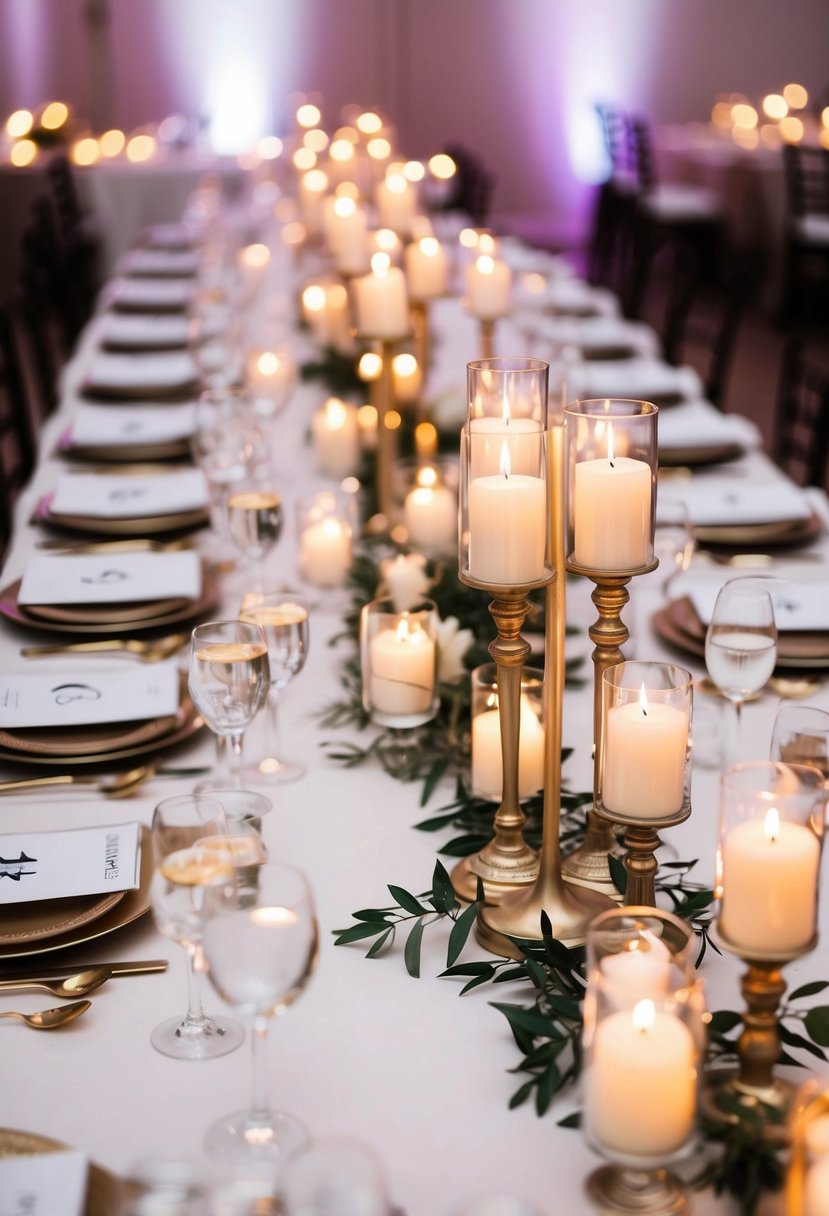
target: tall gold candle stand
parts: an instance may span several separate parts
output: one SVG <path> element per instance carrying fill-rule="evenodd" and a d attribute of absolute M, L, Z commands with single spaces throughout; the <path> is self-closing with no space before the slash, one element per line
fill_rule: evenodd
<path fill-rule="evenodd" d="M 771 762 L 752 762 L 730 766 L 721 777 L 720 820 L 716 894 L 721 901 L 717 927 L 717 941 L 748 964 L 740 985 L 746 1008 L 743 1017 L 744 1028 L 737 1043 L 738 1067 L 736 1071 L 714 1070 L 707 1079 L 703 1095 L 703 1109 L 708 1116 L 725 1124 L 736 1118 L 719 1100 L 724 1093 L 750 1111 L 762 1102 L 786 1114 L 792 1102 L 795 1087 L 773 1073 L 781 1052 L 778 1009 L 787 985 L 781 974 L 783 965 L 813 950 L 817 943 L 817 910 L 820 860 L 827 793 L 822 774 L 812 767 Z M 784 1142 L 789 1134 L 784 1122 L 765 1125 L 764 1135 L 771 1142 Z"/>
<path fill-rule="evenodd" d="M 429 312 L 429 302 L 425 300 L 410 300 L 410 305 L 417 359 L 425 380 L 428 375 L 431 355 L 431 342 Z"/>
<path fill-rule="evenodd" d="M 393 501 L 392 479 L 394 466 L 397 456 L 397 431 L 388 425 L 389 414 L 393 408 L 394 398 L 392 361 L 397 346 L 411 335 L 406 333 L 394 338 L 378 337 L 358 332 L 359 339 L 373 343 L 381 362 L 380 374 L 370 380 L 371 402 L 377 411 L 377 442 L 375 462 L 375 487 L 378 509 L 391 526 L 393 519 Z"/>
<path fill-rule="evenodd" d="M 480 325 L 481 360 L 490 360 L 494 358 L 494 342 L 495 320 L 491 318 L 481 318 Z"/>

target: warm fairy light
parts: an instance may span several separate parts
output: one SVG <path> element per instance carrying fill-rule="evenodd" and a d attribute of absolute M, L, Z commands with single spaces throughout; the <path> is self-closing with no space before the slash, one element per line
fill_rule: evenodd
<path fill-rule="evenodd" d="M 747 103 L 737 103 L 731 107 L 731 116 L 735 126 L 746 129 L 755 129 L 758 123 L 758 115 L 756 109 L 751 105 Z"/>
<path fill-rule="evenodd" d="M 781 138 L 779 126 L 775 123 L 766 123 L 761 126 L 759 131 L 760 141 L 766 146 L 772 148 L 779 148 L 781 143 Z"/>
<path fill-rule="evenodd" d="M 37 154 L 37 145 L 31 139 L 22 139 L 15 143 L 10 150 L 10 159 L 13 166 L 20 167 L 24 167 L 32 163 Z"/>
<path fill-rule="evenodd" d="M 303 243 L 306 237 L 306 229 L 304 224 L 300 221 L 295 220 L 287 223 L 283 226 L 281 233 L 281 238 L 284 244 L 291 247 L 297 247 Z"/>
<path fill-rule="evenodd" d="M 381 356 L 374 352 L 365 352 L 360 358 L 357 369 L 359 378 L 367 383 L 378 379 L 382 373 L 383 363 Z"/>
<path fill-rule="evenodd" d="M 360 194 L 359 189 L 355 183 L 350 181 L 346 181 L 338 184 L 335 190 L 335 196 L 340 197 L 346 197 L 355 201 L 359 200 Z"/>
<path fill-rule="evenodd" d="M 57 130 L 66 123 L 69 116 L 69 111 L 68 107 L 65 103 L 58 101 L 47 103 L 43 110 L 40 119 L 40 124 L 43 129 L 48 130 Z"/>
<path fill-rule="evenodd" d="M 314 128 L 305 132 L 303 139 L 303 143 L 305 147 L 309 148 L 316 153 L 320 153 L 324 151 L 328 145 L 329 141 L 328 136 L 325 131 L 320 128 Z"/>
<path fill-rule="evenodd" d="M 391 154 L 391 143 L 385 137 L 378 137 L 370 140 L 366 146 L 367 153 L 373 160 L 387 160 Z"/>
<path fill-rule="evenodd" d="M 417 374 L 418 368 L 417 360 L 413 354 L 405 352 L 394 356 L 392 363 L 394 374 L 400 378 L 408 378 Z"/>
<path fill-rule="evenodd" d="M 313 128 L 319 126 L 322 116 L 319 107 L 311 103 L 305 103 L 298 108 L 296 112 L 296 120 L 299 125 L 304 128 Z"/>
<path fill-rule="evenodd" d="M 440 250 L 440 243 L 434 236 L 427 236 L 420 239 L 418 244 L 420 250 L 424 256 L 431 258 L 437 256 Z"/>
<path fill-rule="evenodd" d="M 28 135 L 32 128 L 34 119 L 31 111 L 24 109 L 19 109 L 10 114 L 6 121 L 5 128 L 8 135 L 14 139 L 18 139 Z"/>
<path fill-rule="evenodd" d="M 377 248 L 387 256 L 394 252 L 399 248 L 400 242 L 398 236 L 393 230 L 385 228 L 377 229 L 374 235 L 375 241 Z"/>
<path fill-rule="evenodd" d="M 783 96 L 789 107 L 793 109 L 803 109 L 808 103 L 808 93 L 804 86 L 797 83 L 790 83 L 785 86 L 783 90 Z"/>
<path fill-rule="evenodd" d="M 296 169 L 300 171 L 305 171 L 312 170 L 317 162 L 317 154 L 311 149 L 303 146 L 297 149 L 293 154 L 292 161 Z"/>
<path fill-rule="evenodd" d="M 422 422 L 417 424 L 414 435 L 416 452 L 422 457 L 431 457 L 437 452 L 438 442 L 438 435 L 437 428 L 431 422 Z"/>
<path fill-rule="evenodd" d="M 763 99 L 762 106 L 763 111 L 766 116 L 772 119 L 778 120 L 786 116 L 789 108 L 786 99 L 780 94 L 769 94 Z"/>
<path fill-rule="evenodd" d="M 408 184 L 405 177 L 399 174 L 390 174 L 386 176 L 385 183 L 386 187 L 391 194 L 400 195 L 404 194 L 408 188 Z"/>
<path fill-rule="evenodd" d="M 440 180 L 448 180 L 455 175 L 457 167 L 453 159 L 447 154 L 443 153 L 439 153 L 431 157 L 428 163 L 428 167 L 432 176 Z"/>
<path fill-rule="evenodd" d="M 388 409 L 385 415 L 384 423 L 387 430 L 396 430 L 402 425 L 402 416 L 396 409 Z"/>
<path fill-rule="evenodd" d="M 547 282 L 544 276 L 536 272 L 526 272 L 521 279 L 521 285 L 523 290 L 529 295 L 543 295 L 547 288 Z"/>
<path fill-rule="evenodd" d="M 240 252 L 239 257 L 240 262 L 245 266 L 254 269 L 260 269 L 265 267 L 270 261 L 270 251 L 267 245 L 260 243 L 256 243 L 245 246 Z"/>
<path fill-rule="evenodd" d="M 757 130 L 743 127 L 735 126 L 732 133 L 733 138 L 735 143 L 742 148 L 750 150 L 756 148 L 759 143 L 759 134 Z"/>
<path fill-rule="evenodd" d="M 356 201 L 351 196 L 336 196 L 333 207 L 334 214 L 338 217 L 345 218 L 352 216 L 356 213 L 357 209 Z"/>
<path fill-rule="evenodd" d="M 327 290 L 327 301 L 330 307 L 335 310 L 340 309 L 345 309 L 347 305 L 348 295 L 347 290 L 342 283 L 332 283 Z"/>
<path fill-rule="evenodd" d="M 391 260 L 387 252 L 379 251 L 372 255 L 370 262 L 372 273 L 378 277 L 385 277 L 388 273 L 391 264 Z"/>
<path fill-rule="evenodd" d="M 302 295 L 302 302 L 305 309 L 310 312 L 319 312 L 325 307 L 326 299 L 325 289 L 320 284 L 312 284 L 304 289 Z"/>
<path fill-rule="evenodd" d="M 725 101 L 719 101 L 713 106 L 711 118 L 713 125 L 721 129 L 727 130 L 732 126 L 731 108 L 731 104 Z"/>
<path fill-rule="evenodd" d="M 329 155 L 331 160 L 341 164 L 351 161 L 354 157 L 354 147 L 352 143 L 345 139 L 334 139 L 330 145 L 329 150 Z"/>
<path fill-rule="evenodd" d="M 407 161 L 403 167 L 403 174 L 408 181 L 414 183 L 421 181 L 425 176 L 425 168 L 422 162 L 418 161 Z"/>
<path fill-rule="evenodd" d="M 98 141 L 94 138 L 90 137 L 86 137 L 77 141 L 74 145 L 71 151 L 71 159 L 76 165 L 83 166 L 93 165 L 100 157 L 100 149 Z"/>
<path fill-rule="evenodd" d="M 131 138 L 126 145 L 126 155 L 128 160 L 137 163 L 146 161 L 152 158 L 156 150 L 156 141 L 151 135 L 141 134 Z"/>
<path fill-rule="evenodd" d="M 780 132 L 784 140 L 789 143 L 798 143 L 803 139 L 804 131 L 804 125 L 801 119 L 794 116 L 790 115 L 780 121 Z"/>
<path fill-rule="evenodd" d="M 322 194 L 327 190 L 329 182 L 327 174 L 322 169 L 310 169 L 304 176 L 302 180 L 304 189 L 315 194 Z"/>
<path fill-rule="evenodd" d="M 382 129 L 383 123 L 382 118 L 375 112 L 368 111 L 361 114 L 357 117 L 355 125 L 360 132 L 365 135 L 375 135 Z"/>
<path fill-rule="evenodd" d="M 370 434 L 377 430 L 378 420 L 378 414 L 375 406 L 366 403 L 359 407 L 357 413 L 357 420 L 361 431 L 365 434 Z"/>
<path fill-rule="evenodd" d="M 257 360 L 257 369 L 262 375 L 269 376 L 275 375 L 280 366 L 280 360 L 278 355 L 272 351 L 265 351 L 260 354 Z"/>
<path fill-rule="evenodd" d="M 126 137 L 123 131 L 116 128 L 108 130 L 101 135 L 99 139 L 99 145 L 102 156 L 109 158 L 119 155 L 124 149 L 126 142 Z"/>
<path fill-rule="evenodd" d="M 333 141 L 341 140 L 356 145 L 359 141 L 359 134 L 353 126 L 345 125 L 336 129 L 332 137 Z"/>
<path fill-rule="evenodd" d="M 829 128 L 829 105 L 821 111 L 821 116 L 820 116 L 822 125 Z"/>
<path fill-rule="evenodd" d="M 494 274 L 495 264 L 494 260 L 489 254 L 485 254 L 478 257 L 475 264 L 479 274 L 488 276 Z"/>
<path fill-rule="evenodd" d="M 494 257 L 497 249 L 496 241 L 492 234 L 488 232 L 480 232 L 478 239 L 478 247 L 479 253 L 489 255 Z"/>
<path fill-rule="evenodd" d="M 635 1029 L 644 1033 L 652 1029 L 655 1023 L 656 1013 L 654 1001 L 645 999 L 637 1002 L 632 1011 L 632 1021 Z"/>
<path fill-rule="evenodd" d="M 469 249 L 476 248 L 479 242 L 479 234 L 476 229 L 469 228 L 465 228 L 460 231 L 458 238 L 460 244 L 464 247 Z"/>
<path fill-rule="evenodd" d="M 256 150 L 259 156 L 264 160 L 272 160 L 277 159 L 281 156 L 284 146 L 282 140 L 278 137 L 274 135 L 270 135 L 261 138 L 256 145 Z"/>

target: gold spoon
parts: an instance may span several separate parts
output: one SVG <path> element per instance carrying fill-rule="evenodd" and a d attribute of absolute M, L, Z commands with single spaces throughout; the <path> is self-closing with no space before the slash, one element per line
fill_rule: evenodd
<path fill-rule="evenodd" d="M 0 782 L 0 794 L 22 790 L 63 785 L 83 785 L 90 786 L 108 797 L 123 798 L 131 796 L 141 785 L 153 775 L 155 770 L 152 765 L 145 765 L 126 771 L 97 777 L 66 774 L 44 777 L 36 777 Z"/>
<path fill-rule="evenodd" d="M 45 980 L 36 980 L 16 979 L 0 980 L 0 993 L 23 990 L 35 990 L 44 991 L 58 998 L 84 997 L 104 983 L 111 975 L 111 967 L 102 965 L 80 971 L 63 979 Z"/>
<path fill-rule="evenodd" d="M 40 1030 L 48 1030 L 60 1028 L 79 1017 L 91 1007 L 91 1003 L 88 999 L 55 1007 L 32 1014 L 26 1014 L 16 1011 L 8 1011 L 0 1012 L 0 1018 L 12 1018 L 19 1019 L 32 1028 Z"/>
<path fill-rule="evenodd" d="M 20 652 L 23 657 L 39 657 L 66 654 L 113 653 L 126 653 L 134 656 L 145 662 L 156 662 L 170 657 L 178 651 L 188 639 L 189 635 L 181 633 L 154 639 L 125 639 L 117 638 L 50 646 L 32 646 L 22 648 Z"/>

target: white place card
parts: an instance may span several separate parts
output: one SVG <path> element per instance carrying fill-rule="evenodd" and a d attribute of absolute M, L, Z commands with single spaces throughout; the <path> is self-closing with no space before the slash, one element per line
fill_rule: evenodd
<path fill-rule="evenodd" d="M 193 384 L 198 380 L 198 369 L 192 355 L 187 350 L 143 353 L 123 353 L 97 352 L 83 382 L 82 388 L 104 390 L 111 388 L 119 389 L 174 390 L 179 391 Z"/>
<path fill-rule="evenodd" d="M 67 473 L 60 476 L 53 496 L 49 504 L 49 511 L 54 514 L 91 516 L 97 518 L 138 518 L 205 509 L 209 503 L 207 483 L 202 471 L 187 469 L 175 472 L 152 475 L 85 474 Z"/>
<path fill-rule="evenodd" d="M 140 861 L 140 825 L 135 822 L 46 832 L 22 832 L 0 835 L 0 903 L 5 905 L 131 890 L 139 885 Z"/>
<path fill-rule="evenodd" d="M 72 447 L 111 445 L 126 447 L 149 444 L 161 444 L 189 438 L 195 433 L 196 403 L 190 402 L 182 404 L 163 405 L 155 404 L 126 404 L 115 409 L 108 405 L 79 403 L 64 441 L 65 446 Z"/>
<path fill-rule="evenodd" d="M 829 632 L 829 582 L 796 583 L 771 577 L 766 580 L 774 608 L 776 626 L 779 632 Z M 687 593 L 701 622 L 706 625 L 710 622 L 720 585 L 703 584 L 686 587 Z"/>
<path fill-rule="evenodd" d="M 679 497 L 685 502 L 691 523 L 696 526 L 749 525 L 803 520 L 809 518 L 811 510 L 806 494 L 792 483 L 780 480 L 773 483 L 760 484 L 736 479 L 716 479 L 708 477 L 682 484 L 672 496 Z"/>
<path fill-rule="evenodd" d="M 79 666 L 50 673 L 13 673 L 0 675 L 0 727 L 11 730 L 35 727 L 60 728 L 152 719 L 173 715 L 178 711 L 180 694 L 178 665 L 175 660 L 118 671 L 103 670 L 101 666 Z"/>
<path fill-rule="evenodd" d="M 113 282 L 107 294 L 108 302 L 118 307 L 185 309 L 191 301 L 195 290 L 192 278 L 176 279 L 157 279 L 123 278 Z"/>
<path fill-rule="evenodd" d="M 106 554 L 44 554 L 33 557 L 26 566 L 17 599 L 20 605 L 118 604 L 182 597 L 193 600 L 200 596 L 202 585 L 202 567 L 199 555 L 193 551 L 158 553 L 138 551 Z"/>
<path fill-rule="evenodd" d="M 157 349 L 183 347 L 187 345 L 190 333 L 190 321 L 188 316 L 176 313 L 145 314 L 113 313 L 104 314 L 101 330 L 101 343 L 138 348 L 151 347 Z"/>
<path fill-rule="evenodd" d="M 87 1186 L 88 1162 L 86 1155 L 76 1149 L 16 1157 L 0 1157 L 0 1213 L 4 1216 L 82 1216 Z"/>

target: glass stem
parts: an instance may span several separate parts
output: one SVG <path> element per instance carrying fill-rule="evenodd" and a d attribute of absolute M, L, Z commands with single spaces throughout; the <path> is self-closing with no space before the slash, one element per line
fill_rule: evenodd
<path fill-rule="evenodd" d="M 187 946 L 188 964 L 188 1009 L 183 1024 L 189 1029 L 195 1029 L 203 1027 L 207 1020 L 204 1013 L 201 996 L 201 984 L 198 966 L 199 950 L 197 946 Z"/>
<path fill-rule="evenodd" d="M 272 687 L 269 692 L 267 704 L 267 720 L 266 759 L 272 759 L 279 762 L 281 753 L 280 742 L 279 717 L 279 691 Z"/>
<path fill-rule="evenodd" d="M 226 744 L 229 755 L 230 785 L 234 788 L 243 788 L 242 776 L 241 772 L 243 751 L 243 734 L 241 732 L 228 735 Z"/>
<path fill-rule="evenodd" d="M 250 1119 L 256 1124 L 264 1124 L 270 1120 L 270 1104 L 268 1095 L 267 1044 L 269 1025 L 268 1018 L 262 1014 L 254 1018 L 251 1034 L 251 1102 Z"/>
<path fill-rule="evenodd" d="M 230 781 L 230 770 L 228 760 L 228 750 L 226 736 L 216 734 L 216 754 L 215 777 L 218 782 L 222 785 Z"/>
<path fill-rule="evenodd" d="M 729 765 L 739 762 L 740 756 L 741 726 L 742 716 L 742 700 L 731 701 L 732 711 L 728 716 L 729 720 L 726 756 Z"/>

